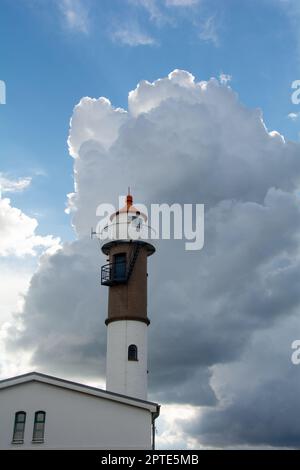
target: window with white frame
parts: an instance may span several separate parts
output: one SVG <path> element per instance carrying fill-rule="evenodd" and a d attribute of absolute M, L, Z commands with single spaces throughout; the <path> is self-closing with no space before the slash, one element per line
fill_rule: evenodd
<path fill-rule="evenodd" d="M 26 418 L 26 412 L 22 411 L 19 411 L 15 413 L 15 419 L 14 424 L 13 437 L 12 442 L 16 444 L 22 444 L 24 441 L 24 437 Z"/>
<path fill-rule="evenodd" d="M 37 411 L 35 414 L 32 442 L 40 443 L 44 442 L 45 422 L 46 415 L 45 411 Z"/>

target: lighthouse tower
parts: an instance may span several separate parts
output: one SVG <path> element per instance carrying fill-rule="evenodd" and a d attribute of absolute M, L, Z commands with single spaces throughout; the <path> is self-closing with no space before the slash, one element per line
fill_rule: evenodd
<path fill-rule="evenodd" d="M 101 267 L 101 284 L 109 287 L 108 314 L 105 322 L 107 326 L 106 390 L 147 400 L 147 329 L 150 322 L 147 315 L 147 258 L 155 252 L 153 244 L 148 242 L 151 229 L 147 224 L 147 217 L 133 206 L 133 197 L 128 193 L 125 206 L 110 216 L 111 223 L 104 229 L 109 233 L 102 246 L 103 253 L 108 256 L 108 264 Z"/>

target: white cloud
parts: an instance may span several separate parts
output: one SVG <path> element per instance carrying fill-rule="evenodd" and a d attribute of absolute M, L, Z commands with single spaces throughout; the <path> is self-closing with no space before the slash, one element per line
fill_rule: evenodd
<path fill-rule="evenodd" d="M 201 0 L 165 0 L 166 5 L 169 6 L 187 7 L 192 6 L 199 4 L 199 1 Z"/>
<path fill-rule="evenodd" d="M 137 116 L 142 113 L 146 113 L 159 106 L 162 101 L 173 97 L 179 99 L 182 94 L 182 89 L 186 88 L 190 90 L 194 90 L 196 96 L 197 88 L 194 82 L 195 77 L 188 72 L 176 69 L 168 75 L 168 79 L 159 80 L 153 84 L 152 84 L 147 81 L 143 81 L 138 84 L 137 88 L 129 93 L 129 98 L 128 102 L 130 112 L 133 116 Z M 195 97 L 191 95 L 192 101 Z"/>
<path fill-rule="evenodd" d="M 232 76 L 228 74 L 222 73 L 219 75 L 219 79 L 221 84 L 225 84 L 225 85 L 231 81 L 232 80 Z"/>
<path fill-rule="evenodd" d="M 142 7 L 149 13 L 150 19 L 155 20 L 160 20 L 164 14 L 161 7 L 165 5 L 168 7 L 190 7 L 199 4 L 200 0 L 162 0 L 162 2 L 155 0 L 128 0 L 131 4 Z"/>
<path fill-rule="evenodd" d="M 107 150 L 117 138 L 121 125 L 127 120 L 127 112 L 121 108 L 114 108 L 106 97 L 95 98 L 83 97 L 75 107 L 73 115 L 71 119 L 71 126 L 68 141 L 69 151 L 72 157 L 78 157 L 82 143 L 91 141 L 100 143 Z M 85 125 L 81 125 L 84 119 Z"/>
<path fill-rule="evenodd" d="M 158 4 L 157 0 L 129 0 L 129 3 L 135 6 L 144 8 L 148 14 L 150 19 L 151 20 L 155 22 L 162 22 L 160 21 L 164 19 L 164 17 L 163 13 Z"/>
<path fill-rule="evenodd" d="M 0 294 L 1 301 L 0 308 L 0 324 L 9 321 L 11 317 L 11 312 L 22 310 L 23 299 L 22 297 L 26 292 L 29 286 L 30 279 L 32 274 L 33 266 L 25 266 L 23 261 L 14 260 L 14 261 L 2 258 L 0 260 L 1 273 Z"/>
<path fill-rule="evenodd" d="M 0 261 L 1 278 L 0 289 L 0 296 L 1 300 L 0 309 L 0 377 L 6 378 L 15 374 L 22 373 L 30 368 L 29 357 L 25 357 L 17 351 L 12 351 L 8 352 L 5 347 L 5 341 L 8 335 L 9 330 L 15 322 L 14 314 L 22 311 L 25 296 L 29 286 L 31 277 L 36 267 L 35 263 L 26 263 L 22 260 L 3 258 Z"/>
<path fill-rule="evenodd" d="M 218 27 L 217 25 L 215 16 L 210 16 L 200 25 L 199 38 L 202 40 L 206 42 L 212 43 L 216 48 L 219 44 L 219 40 Z"/>
<path fill-rule="evenodd" d="M 176 27 L 181 14 L 192 23 L 194 19 L 187 14 L 187 10 L 192 10 L 191 7 L 195 7 L 200 4 L 200 0 L 128 0 L 129 4 L 134 6 L 143 8 L 146 12 L 148 14 L 149 20 L 158 26 L 171 25 L 172 27 Z"/>
<path fill-rule="evenodd" d="M 300 113 L 289 113 L 288 116 L 288 118 L 292 120 L 293 121 L 294 121 L 299 117 Z"/>
<path fill-rule="evenodd" d="M 38 265 L 37 255 L 43 253 L 48 256 L 59 248 L 59 239 L 49 236 L 40 236 L 36 234 L 38 223 L 36 219 L 29 217 L 20 210 L 12 206 L 9 198 L 2 198 L 0 193 L 0 269 L 1 273 L 0 294 L 1 301 L 0 308 L 0 358 L 0 377 L 7 377 L 30 370 L 30 354 L 18 354 L 18 351 L 7 351 L 5 342 L 13 325 L 22 328 L 21 322 L 16 319 L 16 315 L 22 311 L 25 296 L 29 286 L 31 278 Z M 19 192 L 29 187 L 31 181 L 30 177 L 13 180 L 0 172 L 0 187 L 3 193 L 9 193 Z"/>
<path fill-rule="evenodd" d="M 0 173 L 0 198 L 3 193 L 13 192 L 17 192 L 22 191 L 27 188 L 28 188 L 31 183 L 32 178 L 30 177 L 20 178 L 17 180 L 13 180 Z"/>
<path fill-rule="evenodd" d="M 82 33 L 87 34 L 89 33 L 90 23 L 89 12 L 86 1 L 78 0 L 58 0 L 57 3 L 59 9 L 60 9 L 65 25 L 71 30 Z"/>
<path fill-rule="evenodd" d="M 170 405 L 166 403 L 161 406 L 160 418 L 156 423 L 157 430 L 156 445 L 156 449 L 174 449 L 183 450 L 195 448 L 197 444 L 193 438 L 187 435 L 183 436 L 182 431 L 182 425 L 187 421 L 193 420 L 198 414 L 194 407 L 187 405 Z"/>
<path fill-rule="evenodd" d="M 29 217 L 20 210 L 12 206 L 8 198 L 5 198 L 0 200 L 0 256 L 19 256 L 29 255 L 33 256 L 37 255 L 39 247 L 40 248 L 51 250 L 55 249 L 59 244 L 59 239 L 50 236 L 41 236 L 36 234 L 38 223 L 36 219 Z"/>
<path fill-rule="evenodd" d="M 111 36 L 114 41 L 126 45 L 134 47 L 139 46 L 153 46 L 156 42 L 153 37 L 144 32 L 140 30 L 140 28 L 134 25 L 125 25 L 119 27 L 112 32 Z"/>

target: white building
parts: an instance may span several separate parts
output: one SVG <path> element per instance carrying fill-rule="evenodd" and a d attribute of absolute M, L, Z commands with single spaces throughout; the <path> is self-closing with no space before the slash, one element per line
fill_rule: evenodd
<path fill-rule="evenodd" d="M 0 449 L 150 449 L 152 445 L 152 424 L 159 413 L 159 408 L 157 404 L 121 395 L 80 384 L 33 372 L 28 374 L 1 381 L 0 386 Z"/>
<path fill-rule="evenodd" d="M 107 391 L 34 372 L 0 381 L 0 449 L 154 449 L 155 431 L 154 421 L 159 415 L 159 404 L 147 401 L 147 329 L 150 322 L 147 315 L 147 258 L 155 252 L 154 246 L 145 238 L 147 218 L 132 205 L 132 196 L 128 194 L 125 207 L 111 216 L 111 222 L 106 230 L 111 232 L 109 238 L 102 243 L 102 250 L 109 258 L 109 263 L 103 266 L 101 272 L 101 284 L 109 287 L 108 317 L 105 322 L 108 330 L 107 341 Z"/>

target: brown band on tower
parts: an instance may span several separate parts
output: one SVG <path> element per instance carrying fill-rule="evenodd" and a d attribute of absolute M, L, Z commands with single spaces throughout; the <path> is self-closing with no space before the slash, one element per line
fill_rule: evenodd
<path fill-rule="evenodd" d="M 126 259 L 126 276 L 129 278 L 124 282 L 113 285 L 109 288 L 108 311 L 108 316 L 105 324 L 108 324 L 112 321 L 133 320 L 140 321 L 149 324 L 149 320 L 147 316 L 147 262 L 148 252 L 147 245 L 142 242 L 137 242 L 134 241 L 126 243 L 120 243 L 116 242 L 109 251 L 109 259 L 112 266 L 120 259 Z M 130 277 L 127 275 L 131 267 Z M 116 269 L 113 266 L 112 270 Z"/>
<path fill-rule="evenodd" d="M 125 316 L 116 317 L 108 318 L 105 320 L 105 324 L 107 325 L 110 323 L 121 320 L 132 321 L 138 321 L 144 323 L 145 323 L 148 325 L 150 324 L 150 320 L 148 317 L 144 317 L 128 316 L 125 315 Z"/>

